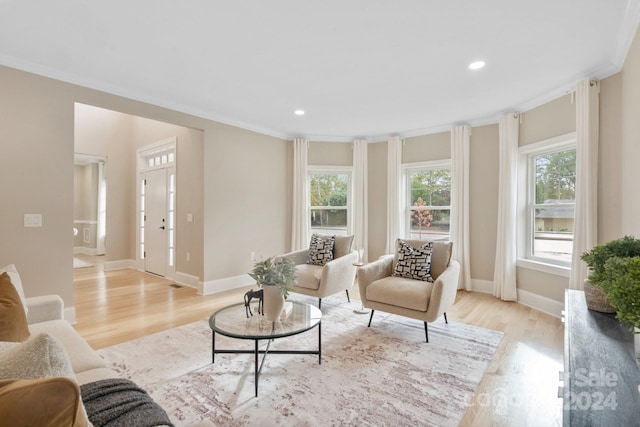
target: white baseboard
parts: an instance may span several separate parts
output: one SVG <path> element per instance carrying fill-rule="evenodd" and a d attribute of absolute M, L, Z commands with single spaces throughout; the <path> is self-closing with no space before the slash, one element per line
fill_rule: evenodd
<path fill-rule="evenodd" d="M 494 286 L 492 281 L 476 279 L 471 279 L 471 285 L 472 291 L 477 292 L 492 294 L 493 294 L 493 286 Z"/>
<path fill-rule="evenodd" d="M 561 318 L 561 313 L 564 308 L 564 304 L 556 300 L 531 292 L 517 289 L 517 302 L 521 304 L 535 309 L 558 318 Z M 493 281 L 476 279 L 472 279 L 472 291 L 490 294 L 493 294 Z"/>
<path fill-rule="evenodd" d="M 65 307 L 63 313 L 64 319 L 73 325 L 76 324 L 76 312 L 75 307 Z"/>
<path fill-rule="evenodd" d="M 214 294 L 228 290 L 240 288 L 248 286 L 255 284 L 255 280 L 251 278 L 247 273 L 243 275 L 237 276 L 214 280 L 204 282 L 202 287 L 201 294 L 206 295 Z"/>
<path fill-rule="evenodd" d="M 118 260 L 116 261 L 106 261 L 104 265 L 104 271 L 108 271 L 128 268 L 133 269 L 137 269 L 136 266 L 136 261 L 134 260 Z"/>
<path fill-rule="evenodd" d="M 200 277 L 194 276 L 189 274 L 176 271 L 174 281 L 179 284 L 194 288 L 198 291 L 198 294 L 202 295 L 202 283 L 199 278 Z"/>
<path fill-rule="evenodd" d="M 97 255 L 97 249 L 95 248 L 81 247 L 74 247 L 73 252 L 75 254 L 81 254 L 89 256 L 93 256 Z"/>
<path fill-rule="evenodd" d="M 531 292 L 518 289 L 517 292 L 517 302 L 526 306 L 530 307 L 558 318 L 561 318 L 564 307 L 563 303 L 553 299 L 536 294 Z"/>

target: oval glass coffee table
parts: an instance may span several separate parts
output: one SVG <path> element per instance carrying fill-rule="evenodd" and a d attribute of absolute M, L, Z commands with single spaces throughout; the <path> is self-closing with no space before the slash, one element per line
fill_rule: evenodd
<path fill-rule="evenodd" d="M 222 308 L 211 315 L 209 319 L 209 325 L 212 330 L 212 363 L 215 363 L 215 353 L 251 353 L 255 354 L 254 360 L 255 368 L 255 396 L 258 396 L 258 381 L 267 354 L 317 354 L 321 364 L 321 322 L 322 312 L 311 304 L 289 301 L 285 304 L 291 303 L 291 310 L 288 314 L 284 313 L 278 321 L 268 321 L 264 316 L 257 313 L 247 318 L 244 302 Z M 271 343 L 276 339 L 302 333 L 317 326 L 318 332 L 318 350 L 269 350 Z M 217 349 L 215 343 L 216 333 L 239 339 L 254 340 L 254 350 Z M 259 349 L 259 340 L 269 340 L 265 349 Z M 259 354 L 264 355 L 258 367 Z"/>

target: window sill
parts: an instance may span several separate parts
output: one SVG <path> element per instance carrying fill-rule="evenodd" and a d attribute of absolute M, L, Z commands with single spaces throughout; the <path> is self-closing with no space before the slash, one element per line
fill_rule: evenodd
<path fill-rule="evenodd" d="M 559 276 L 569 278 L 571 270 L 570 267 L 561 266 L 552 264 L 535 261 L 524 259 L 517 259 L 517 267 L 525 268 Z"/>

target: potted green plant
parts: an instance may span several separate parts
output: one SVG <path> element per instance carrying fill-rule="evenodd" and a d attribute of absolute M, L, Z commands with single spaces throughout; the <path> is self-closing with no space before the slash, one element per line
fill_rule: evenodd
<path fill-rule="evenodd" d="M 609 273 L 606 272 L 606 264 L 608 260 L 615 257 L 622 258 L 631 258 L 640 256 L 640 240 L 630 236 L 626 236 L 595 246 L 581 255 L 581 259 L 586 263 L 590 271 L 588 279 L 584 283 L 585 296 L 588 308 L 597 311 L 608 313 L 612 313 L 616 312 L 616 308 L 611 305 L 606 292 L 603 288 L 606 284 Z"/>
<path fill-rule="evenodd" d="M 276 257 L 270 257 L 262 261 L 256 262 L 253 269 L 249 274 L 258 284 L 264 290 L 263 299 L 264 297 L 263 306 L 264 313 L 268 320 L 273 321 L 278 319 L 284 305 L 284 300 L 287 296 L 297 278 L 296 268 L 294 263 L 290 258 Z"/>

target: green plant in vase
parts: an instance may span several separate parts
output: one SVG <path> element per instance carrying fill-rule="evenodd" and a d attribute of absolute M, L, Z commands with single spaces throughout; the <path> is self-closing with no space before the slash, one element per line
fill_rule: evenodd
<path fill-rule="evenodd" d="M 262 261 L 256 262 L 253 269 L 249 274 L 260 286 L 276 286 L 284 298 L 286 298 L 297 278 L 295 264 L 291 259 L 279 257 L 270 257 Z"/>
<path fill-rule="evenodd" d="M 610 302 L 617 310 L 616 318 L 623 324 L 631 328 L 640 328 L 640 256 L 633 257 L 613 257 L 606 261 L 603 273 L 603 280 L 601 286 L 604 292 L 607 296 Z"/>
<path fill-rule="evenodd" d="M 593 310 L 609 313 L 617 312 L 615 308 L 608 297 L 606 289 L 610 274 L 606 269 L 607 261 L 613 258 L 627 258 L 640 257 L 640 240 L 630 236 L 624 236 L 624 237 L 595 246 L 581 255 L 581 259 L 586 263 L 589 269 L 589 276 L 584 285 L 585 295 L 588 307 Z"/>

